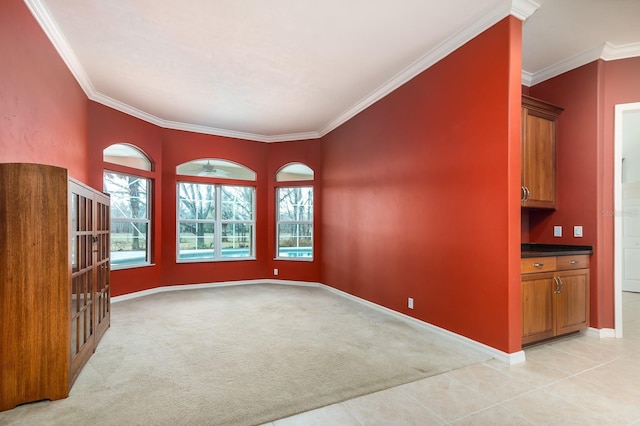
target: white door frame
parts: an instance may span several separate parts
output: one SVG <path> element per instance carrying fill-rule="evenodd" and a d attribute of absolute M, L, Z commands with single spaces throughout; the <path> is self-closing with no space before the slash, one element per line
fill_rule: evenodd
<path fill-rule="evenodd" d="M 623 208 L 622 205 L 622 159 L 623 137 L 623 121 L 624 113 L 630 111 L 640 110 L 640 103 L 619 104 L 615 106 L 614 141 L 614 288 L 615 320 L 614 324 L 615 330 L 615 335 L 618 339 L 623 337 L 622 298 L 623 262 L 622 237 Z"/>

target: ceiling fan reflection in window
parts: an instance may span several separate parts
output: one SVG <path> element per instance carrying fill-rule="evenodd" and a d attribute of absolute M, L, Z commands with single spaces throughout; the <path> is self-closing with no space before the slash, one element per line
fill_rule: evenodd
<path fill-rule="evenodd" d="M 256 181 L 256 173 L 252 170 L 241 164 L 218 158 L 200 158 L 180 164 L 176 167 L 176 175 L 189 176 L 194 176 L 227 179 Z"/>
<path fill-rule="evenodd" d="M 207 160 L 207 163 L 202 165 L 200 171 L 196 172 L 198 176 L 213 177 L 229 177 L 230 173 L 227 171 L 216 167 L 210 163 L 210 160 Z"/>

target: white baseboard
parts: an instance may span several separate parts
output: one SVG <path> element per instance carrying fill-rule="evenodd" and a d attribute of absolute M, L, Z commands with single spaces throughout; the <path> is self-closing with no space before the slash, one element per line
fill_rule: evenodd
<path fill-rule="evenodd" d="M 407 322 L 424 328 L 428 330 L 455 341 L 469 348 L 485 354 L 499 361 L 512 365 L 518 364 L 525 361 L 525 353 L 523 350 L 510 354 L 442 328 L 385 307 L 366 300 L 334 288 L 323 284 L 320 286 L 333 293 L 357 302 Z"/>
<path fill-rule="evenodd" d="M 518 364 L 525 361 L 525 352 L 521 350 L 510 354 L 455 333 L 396 311 L 358 297 L 321 283 L 271 279 L 259 279 L 257 280 L 231 281 L 225 282 L 164 286 L 132 293 L 120 296 L 112 297 L 111 302 L 115 303 L 164 292 L 188 290 L 207 288 L 244 285 L 269 284 L 301 286 L 322 288 L 333 293 L 369 307 L 407 322 L 421 327 L 457 342 L 469 348 L 485 354 L 499 361 L 512 365 Z"/>
<path fill-rule="evenodd" d="M 616 331 L 617 330 L 608 328 L 598 329 L 589 327 L 586 331 L 583 332 L 587 335 L 587 336 L 599 338 L 616 338 Z"/>

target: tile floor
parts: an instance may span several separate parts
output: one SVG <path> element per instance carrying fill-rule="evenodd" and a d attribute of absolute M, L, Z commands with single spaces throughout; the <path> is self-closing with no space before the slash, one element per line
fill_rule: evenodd
<path fill-rule="evenodd" d="M 352 426 L 373 425 L 574 425 L 640 425 L 640 293 L 623 293 L 624 339 L 600 339 L 580 334 L 525 349 L 526 363 L 512 366 L 493 360 L 322 408 L 273 422 L 267 426 L 329 425 Z"/>

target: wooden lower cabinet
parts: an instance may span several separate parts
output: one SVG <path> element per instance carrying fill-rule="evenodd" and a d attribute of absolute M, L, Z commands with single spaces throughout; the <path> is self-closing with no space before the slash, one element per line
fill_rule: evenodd
<path fill-rule="evenodd" d="M 553 273 L 522 274 L 521 283 L 523 344 L 552 337 L 555 335 L 554 306 L 555 300 L 553 291 L 554 287 Z"/>
<path fill-rule="evenodd" d="M 556 335 L 560 335 L 587 328 L 589 307 L 588 299 L 589 289 L 589 269 L 580 269 L 578 270 L 565 271 L 556 273 L 556 277 L 560 280 L 560 291 L 555 295 L 556 303 Z"/>
<path fill-rule="evenodd" d="M 589 281 L 588 255 L 577 256 L 558 256 L 539 258 L 521 259 L 522 339 L 522 343 L 527 344 L 587 328 L 589 315 Z M 536 269 L 541 269 L 546 271 L 537 273 Z M 553 264 L 551 271 L 547 270 Z"/>
<path fill-rule="evenodd" d="M 91 355 L 110 323 L 109 242 L 110 207 L 108 197 L 68 177 L 67 169 L 47 165 L 18 163 L 0 163 L 0 411 L 11 409 L 21 404 L 47 399 L 53 400 L 67 397 L 70 389 L 80 371 Z"/>

